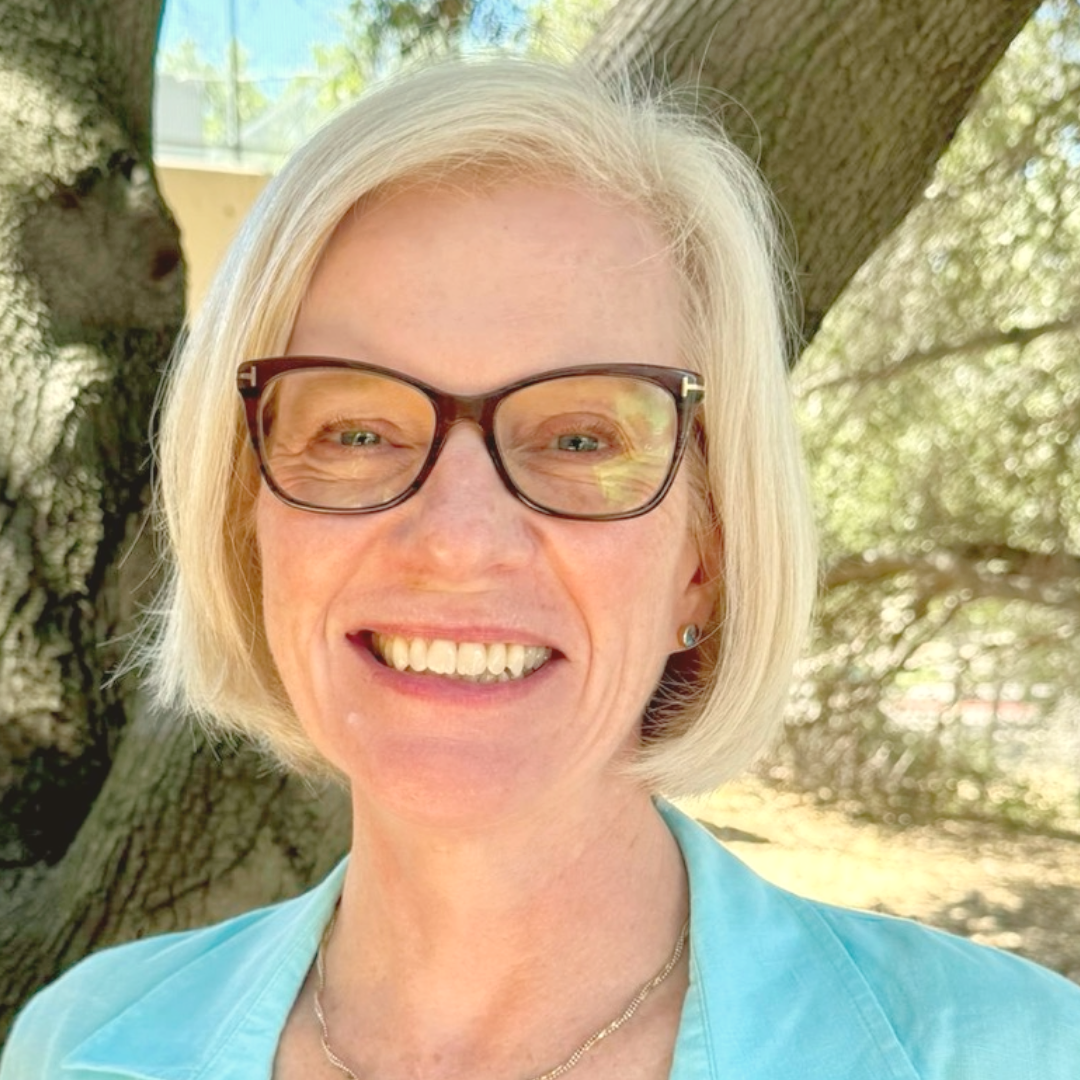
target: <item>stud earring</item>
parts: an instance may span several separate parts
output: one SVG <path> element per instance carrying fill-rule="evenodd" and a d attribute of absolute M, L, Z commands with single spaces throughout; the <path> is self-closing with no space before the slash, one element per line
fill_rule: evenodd
<path fill-rule="evenodd" d="M 679 642 L 685 649 L 690 649 L 696 646 L 700 637 L 700 629 L 696 624 L 690 623 L 680 628 L 679 635 Z"/>

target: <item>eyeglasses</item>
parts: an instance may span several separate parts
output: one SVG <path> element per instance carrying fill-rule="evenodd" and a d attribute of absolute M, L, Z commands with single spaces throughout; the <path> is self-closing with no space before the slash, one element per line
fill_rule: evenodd
<path fill-rule="evenodd" d="M 651 365 L 627 364 L 579 366 L 547 371 L 484 395 L 451 395 L 394 371 L 353 360 L 295 356 L 247 361 L 239 366 L 237 379 L 255 452 L 268 487 L 285 503 L 306 510 L 329 513 L 371 513 L 397 506 L 417 492 L 433 469 L 452 426 L 469 420 L 479 426 L 494 465 L 505 486 L 524 504 L 541 513 L 580 520 L 610 521 L 643 515 L 655 507 L 669 490 L 684 452 L 693 415 L 705 392 L 701 377 L 693 372 Z"/>

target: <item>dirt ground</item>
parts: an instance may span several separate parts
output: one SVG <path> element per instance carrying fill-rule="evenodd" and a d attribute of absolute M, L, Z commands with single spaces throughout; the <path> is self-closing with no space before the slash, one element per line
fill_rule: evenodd
<path fill-rule="evenodd" d="M 680 803 L 683 809 L 712 826 L 733 852 L 767 878 L 795 892 L 832 903 L 906 916 L 1026 956 L 1080 982 L 1080 842 L 1063 837 L 1025 834 L 975 823 L 953 822 L 900 829 L 855 820 L 839 810 L 817 807 L 797 795 L 774 791 L 750 780 L 729 787 L 707 800 Z"/>

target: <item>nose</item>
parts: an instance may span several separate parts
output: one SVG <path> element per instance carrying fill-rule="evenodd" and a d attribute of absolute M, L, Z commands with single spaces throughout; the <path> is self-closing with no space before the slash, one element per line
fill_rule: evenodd
<path fill-rule="evenodd" d="M 473 423 L 456 423 L 447 436 L 436 464 L 419 491 L 399 508 L 401 553 L 409 552 L 424 566 L 446 576 L 472 579 L 492 571 L 525 564 L 531 556 L 530 519 L 534 512 L 522 505 L 503 483 L 488 452 L 480 429 Z"/>

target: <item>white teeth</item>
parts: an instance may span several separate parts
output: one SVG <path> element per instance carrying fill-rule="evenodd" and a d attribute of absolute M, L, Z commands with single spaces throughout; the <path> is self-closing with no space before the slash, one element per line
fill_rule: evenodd
<path fill-rule="evenodd" d="M 467 677 L 477 677 L 485 672 L 487 662 L 486 647 L 476 643 L 460 643 L 457 648 L 457 661 L 456 668 L 457 674 Z"/>
<path fill-rule="evenodd" d="M 419 639 L 412 639 L 409 644 L 409 665 L 415 673 L 424 673 L 427 669 L 427 648 L 425 643 Z"/>
<path fill-rule="evenodd" d="M 512 677 L 516 678 L 521 676 L 524 670 L 525 658 L 525 647 L 519 644 L 512 644 L 507 647 L 507 654 L 506 667 Z"/>
<path fill-rule="evenodd" d="M 503 673 L 506 666 L 507 648 L 503 643 L 496 643 L 488 645 L 487 650 L 487 672 L 493 676 L 497 676 Z"/>
<path fill-rule="evenodd" d="M 520 678 L 536 670 L 551 658 L 551 648 L 511 643 L 497 643 L 485 644 L 473 642 L 456 643 L 445 639 L 406 638 L 396 635 L 372 634 L 373 649 L 388 665 L 399 671 L 425 672 L 483 683 L 502 682 Z"/>
<path fill-rule="evenodd" d="M 428 645 L 427 666 L 428 670 L 435 674 L 449 675 L 456 673 L 456 647 L 453 642 L 442 639 L 437 639 Z"/>

